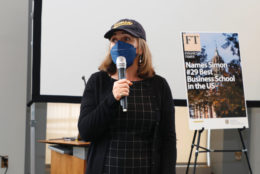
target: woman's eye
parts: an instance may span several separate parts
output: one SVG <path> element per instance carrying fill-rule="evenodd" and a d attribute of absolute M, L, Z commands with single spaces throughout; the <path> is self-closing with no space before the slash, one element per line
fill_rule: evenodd
<path fill-rule="evenodd" d="M 126 41 L 130 41 L 130 38 L 129 37 L 125 37 L 124 40 Z"/>
<path fill-rule="evenodd" d="M 112 38 L 111 41 L 112 42 L 114 43 L 118 41 L 117 40 L 116 38 Z"/>

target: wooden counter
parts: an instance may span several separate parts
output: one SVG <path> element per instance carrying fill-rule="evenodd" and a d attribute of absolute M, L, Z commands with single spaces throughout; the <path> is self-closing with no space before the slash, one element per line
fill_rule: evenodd
<path fill-rule="evenodd" d="M 89 142 L 77 141 L 73 141 L 61 139 L 54 139 L 50 140 L 40 140 L 37 142 L 51 144 L 49 147 L 51 150 L 51 174 L 84 174 L 86 169 L 86 157 L 87 149 L 90 144 Z M 68 149 L 67 151 L 63 149 Z"/>

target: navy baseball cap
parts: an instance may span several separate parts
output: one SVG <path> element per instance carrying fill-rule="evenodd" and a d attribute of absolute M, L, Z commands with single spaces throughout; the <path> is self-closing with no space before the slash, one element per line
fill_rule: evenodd
<path fill-rule="evenodd" d="M 134 20 L 128 19 L 121 19 L 116 23 L 112 25 L 110 30 L 104 35 L 105 38 L 110 39 L 113 35 L 114 32 L 120 30 L 124 31 L 137 38 L 141 38 L 145 40 L 146 40 L 146 35 L 145 31 L 141 25 L 141 24 Z"/>

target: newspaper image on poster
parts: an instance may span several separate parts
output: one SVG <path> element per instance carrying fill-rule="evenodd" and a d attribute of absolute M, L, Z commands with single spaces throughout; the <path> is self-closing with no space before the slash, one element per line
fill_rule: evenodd
<path fill-rule="evenodd" d="M 182 35 L 184 59 L 188 100 L 189 114 L 190 117 L 189 121 L 190 129 L 195 130 L 204 128 L 207 129 L 215 129 L 238 128 L 248 127 L 248 122 L 243 83 L 241 61 L 238 37 L 238 33 L 192 33 L 183 32 Z"/>

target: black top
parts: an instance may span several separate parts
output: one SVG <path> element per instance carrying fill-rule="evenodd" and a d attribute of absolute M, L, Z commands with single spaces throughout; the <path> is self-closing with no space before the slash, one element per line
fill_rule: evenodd
<path fill-rule="evenodd" d="M 111 127 L 115 122 L 121 112 L 121 108 L 119 102 L 115 100 L 112 91 L 113 84 L 115 80 L 111 78 L 104 72 L 97 72 L 90 77 L 87 84 L 83 95 L 79 120 L 78 125 L 80 136 L 87 141 L 92 141 L 88 152 L 87 167 L 86 174 L 101 174 L 107 161 L 106 151 L 112 146 L 109 145 L 111 138 Z M 153 105 L 151 108 L 153 113 L 152 123 L 150 130 L 145 133 L 141 139 L 145 140 L 146 144 L 150 144 L 146 149 L 151 149 L 151 153 L 147 153 L 147 160 L 150 161 L 149 166 L 152 174 L 175 174 L 176 154 L 176 145 L 175 124 L 173 100 L 172 98 L 170 89 L 165 79 L 157 75 L 153 77 L 145 80 L 144 79 L 147 89 L 144 96 L 155 99 L 149 103 Z M 130 104 L 128 111 L 130 112 L 132 106 Z"/>
<path fill-rule="evenodd" d="M 128 111 L 123 113 L 120 108 L 114 122 L 109 126 L 109 136 L 110 138 L 108 147 L 106 151 L 104 167 L 102 174 L 151 174 L 151 163 L 152 141 L 154 129 L 156 124 L 156 119 L 155 110 L 156 106 L 157 106 L 154 93 L 153 96 L 151 89 L 147 80 L 142 80 L 144 81 L 133 82 L 133 84 L 130 88 L 130 92 L 128 98 Z"/>

